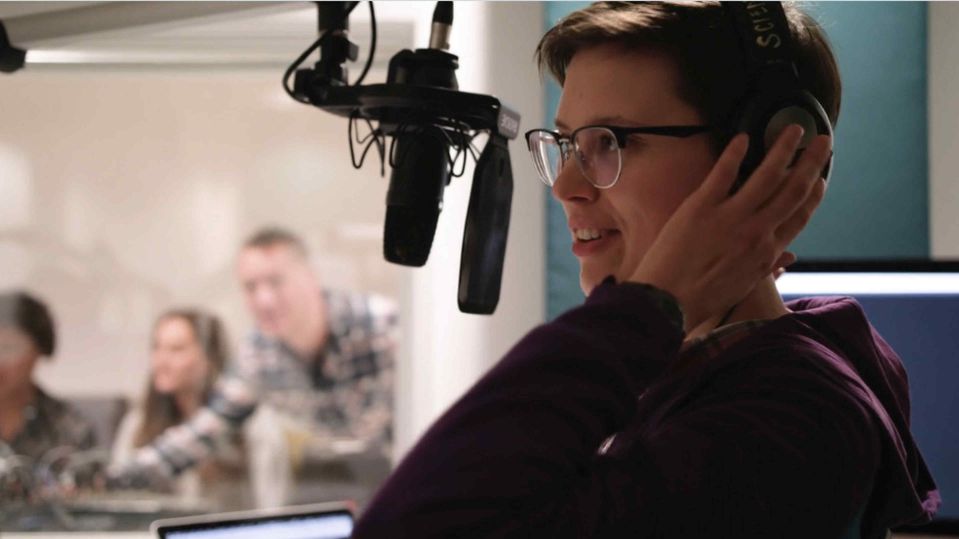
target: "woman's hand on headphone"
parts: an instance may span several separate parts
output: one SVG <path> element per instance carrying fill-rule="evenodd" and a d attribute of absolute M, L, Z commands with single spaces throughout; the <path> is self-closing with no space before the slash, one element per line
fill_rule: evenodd
<path fill-rule="evenodd" d="M 687 332 L 713 316 L 721 315 L 748 295 L 758 282 L 796 257 L 783 251 L 805 226 L 822 199 L 826 183 L 819 177 L 831 154 L 831 139 L 825 135 L 814 138 L 791 168 L 803 131 L 798 125 L 791 125 L 784 130 L 764 159 L 737 193 L 729 196 L 748 146 L 747 135 L 737 135 L 728 145 L 701 186 L 685 200 L 667 222 L 629 280 L 653 285 L 670 293 L 677 299 L 684 314 Z"/>

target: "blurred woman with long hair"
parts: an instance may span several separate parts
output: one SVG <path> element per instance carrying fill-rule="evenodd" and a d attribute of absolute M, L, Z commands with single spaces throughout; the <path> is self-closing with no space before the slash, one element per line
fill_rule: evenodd
<path fill-rule="evenodd" d="M 176 309 L 165 312 L 158 318 L 153 327 L 151 350 L 151 370 L 142 404 L 127 414 L 120 426 L 114 445 L 112 461 L 119 463 L 129 458 L 134 449 L 146 446 L 169 427 L 181 424 L 203 408 L 220 373 L 226 368 L 229 355 L 228 339 L 223 325 L 217 317 L 197 309 Z M 262 418 L 269 410 L 257 412 L 261 420 L 253 419 L 243 431 L 236 431 L 225 440 L 211 440 L 217 447 L 214 457 L 195 470 L 181 474 L 173 487 L 175 494 L 190 500 L 215 501 L 220 508 L 227 509 L 280 505 L 285 502 L 285 492 L 289 482 L 288 460 L 282 446 L 283 436 L 278 430 L 271 432 L 271 422 Z"/>

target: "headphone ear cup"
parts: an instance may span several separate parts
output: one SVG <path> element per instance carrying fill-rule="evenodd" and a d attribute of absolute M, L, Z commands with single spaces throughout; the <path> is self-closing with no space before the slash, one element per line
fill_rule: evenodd
<path fill-rule="evenodd" d="M 739 118 L 737 132 L 748 134 L 750 139 L 749 148 L 741 166 L 738 179 L 731 192 L 737 191 L 762 161 L 781 133 L 788 125 L 797 124 L 803 127 L 804 135 L 800 143 L 800 152 L 815 137 L 821 134 L 832 136 L 832 128 L 828 116 L 816 98 L 806 90 L 798 90 L 784 94 L 761 96 L 748 100 Z M 832 157 L 823 171 L 827 180 L 831 170 Z"/>

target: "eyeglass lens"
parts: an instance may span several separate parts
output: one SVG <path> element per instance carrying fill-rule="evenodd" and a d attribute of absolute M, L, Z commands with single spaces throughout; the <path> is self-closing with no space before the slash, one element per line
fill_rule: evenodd
<path fill-rule="evenodd" d="M 548 186 L 552 186 L 556 179 L 562 164 L 562 159 L 561 150 L 558 142 L 552 134 L 546 131 L 536 131 L 530 135 L 529 142 L 529 147 L 535 167 L 540 177 Z"/>
<path fill-rule="evenodd" d="M 619 176 L 621 163 L 620 150 L 616 137 L 610 130 L 600 127 L 594 127 L 578 131 L 573 142 L 576 156 L 582 172 L 596 187 L 607 187 L 612 185 Z"/>
<path fill-rule="evenodd" d="M 581 171 L 594 186 L 602 188 L 612 186 L 618 178 L 621 166 L 620 150 L 615 135 L 608 129 L 601 127 L 593 127 L 576 131 L 572 150 Z M 554 184 L 564 163 L 560 144 L 552 133 L 545 131 L 539 131 L 530 136 L 530 148 L 535 167 L 544 182 L 550 186 Z"/>

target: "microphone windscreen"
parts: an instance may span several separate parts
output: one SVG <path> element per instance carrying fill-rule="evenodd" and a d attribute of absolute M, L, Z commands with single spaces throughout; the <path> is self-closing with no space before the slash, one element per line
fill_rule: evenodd
<path fill-rule="evenodd" d="M 420 267 L 426 263 L 431 249 L 439 214 L 439 209 L 435 207 L 397 206 L 387 206 L 384 230 L 384 258 L 390 262 L 403 265 Z"/>
<path fill-rule="evenodd" d="M 410 266 L 423 266 L 426 262 L 430 252 L 443 199 L 443 191 L 450 179 L 449 151 L 448 141 L 438 128 L 431 126 L 423 129 L 399 132 L 395 135 L 393 165 L 387 197 L 387 206 L 384 230 L 384 257 L 390 262 Z"/>
<path fill-rule="evenodd" d="M 498 303 L 509 226 L 513 185 L 511 166 L 506 139 L 500 136 L 491 136 L 477 164 L 469 201 L 461 255 L 458 296 L 459 309 L 463 312 L 478 314 L 493 314 Z"/>

